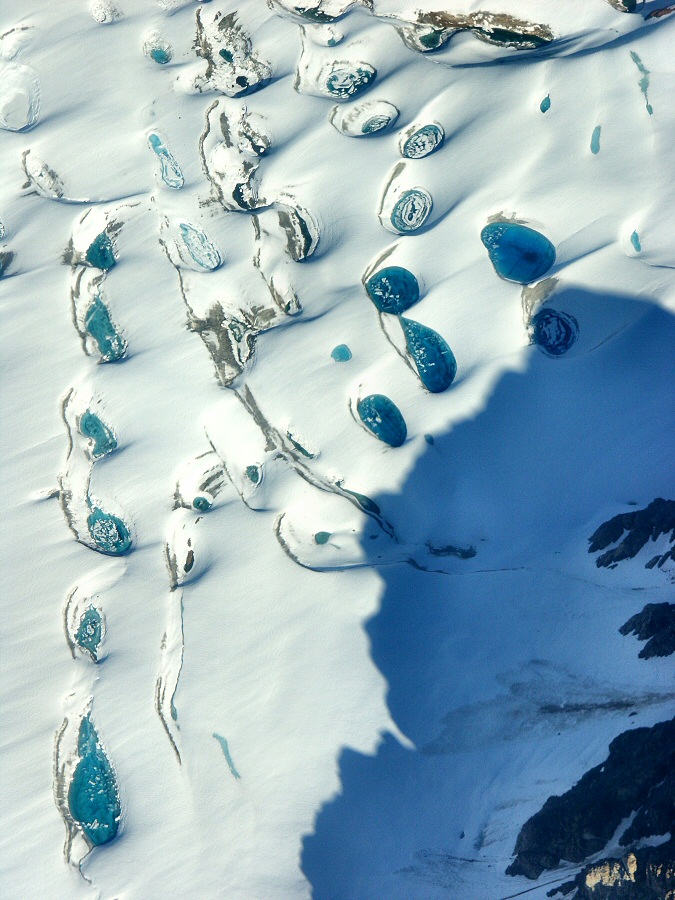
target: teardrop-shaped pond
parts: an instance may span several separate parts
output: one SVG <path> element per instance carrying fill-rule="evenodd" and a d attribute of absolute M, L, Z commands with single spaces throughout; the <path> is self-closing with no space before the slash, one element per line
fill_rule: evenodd
<path fill-rule="evenodd" d="M 542 233 L 518 223 L 500 221 L 487 224 L 481 232 L 481 240 L 486 248 L 490 259 L 498 275 L 506 280 L 522 284 L 528 284 L 537 280 L 544 276 L 554 264 L 556 257 L 555 246 Z"/>
<path fill-rule="evenodd" d="M 356 406 L 359 417 L 367 429 L 377 438 L 393 447 L 401 446 L 405 442 L 407 435 L 407 428 L 403 417 L 397 406 L 386 395 L 372 394 L 358 401 Z"/>
<path fill-rule="evenodd" d="M 121 815 L 121 806 L 114 772 L 106 754 L 101 746 L 98 735 L 89 715 L 81 720 L 79 731 L 77 751 L 80 758 L 75 769 L 68 791 L 68 806 L 74 821 L 82 830 L 89 843 L 94 846 L 100 846 L 112 840 L 118 832 Z"/>
<path fill-rule="evenodd" d="M 415 321 L 401 317 L 400 320 L 406 341 L 407 348 L 412 357 L 423 385 L 432 393 L 439 393 L 445 391 L 452 383 L 456 375 L 457 367 L 455 357 L 446 341 L 434 330 Z"/>

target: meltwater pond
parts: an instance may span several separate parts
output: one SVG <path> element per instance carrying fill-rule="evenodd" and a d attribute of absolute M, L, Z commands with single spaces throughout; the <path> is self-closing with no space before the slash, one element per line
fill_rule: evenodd
<path fill-rule="evenodd" d="M 128 551 L 131 546 L 132 541 L 129 529 L 120 518 L 97 507 L 93 507 L 91 512 L 87 518 L 87 525 L 92 539 L 98 550 L 109 555 L 120 555 Z"/>
<path fill-rule="evenodd" d="M 443 145 L 445 134 L 441 124 L 433 122 L 419 126 L 414 126 L 406 131 L 402 137 L 399 147 L 402 156 L 411 159 L 424 158 L 439 149 Z"/>
<path fill-rule="evenodd" d="M 420 289 L 416 277 L 407 269 L 397 266 L 390 266 L 382 269 L 371 276 L 365 283 L 366 290 L 371 300 L 380 311 L 397 315 L 406 311 L 420 299 Z"/>
<path fill-rule="evenodd" d="M 116 263 L 111 239 L 106 232 L 101 232 L 92 242 L 87 250 L 85 258 L 87 263 L 96 268 L 106 271 L 112 268 Z"/>
<path fill-rule="evenodd" d="M 201 269 L 208 271 L 213 271 L 221 265 L 222 259 L 218 250 L 204 230 L 189 223 L 180 223 L 179 228 L 183 243 L 192 261 Z"/>
<path fill-rule="evenodd" d="M 103 361 L 110 362 L 120 359 L 126 351 L 126 342 L 116 331 L 111 319 L 108 309 L 99 296 L 96 296 L 86 312 L 84 322 L 85 329 L 95 342 Z"/>
<path fill-rule="evenodd" d="M 326 91 L 337 99 L 347 100 L 360 94 L 370 86 L 376 77 L 378 70 L 366 63 L 362 63 L 353 67 L 343 64 L 334 66 L 330 71 L 326 79 L 325 85 Z"/>
<path fill-rule="evenodd" d="M 446 341 L 434 330 L 415 321 L 401 317 L 400 321 L 402 326 L 408 350 L 412 357 L 423 385 L 432 393 L 439 393 L 445 391 L 452 383 L 456 375 L 457 367 L 455 357 Z"/>
<path fill-rule="evenodd" d="M 533 229 L 518 223 L 500 221 L 488 224 L 481 232 L 481 240 L 488 251 L 489 257 L 498 275 L 506 280 L 522 284 L 528 284 L 537 280 L 544 276 L 554 264 L 556 257 L 555 247 L 548 238 Z"/>
<path fill-rule="evenodd" d="M 80 827 L 89 843 L 94 846 L 99 846 L 112 840 L 118 832 L 121 814 L 121 806 L 114 772 L 106 754 L 100 744 L 98 735 L 89 715 L 82 719 L 79 729 L 77 751 L 80 759 L 76 767 L 68 791 L 68 806 L 74 822 Z"/>
<path fill-rule="evenodd" d="M 401 446 L 405 442 L 407 435 L 407 428 L 403 417 L 397 406 L 386 396 L 379 394 L 374 394 L 365 397 L 357 402 L 357 412 L 365 427 L 377 438 L 393 447 Z"/>
<path fill-rule="evenodd" d="M 578 335 L 578 323 L 574 317 L 566 313 L 550 309 L 540 311 L 534 315 L 531 321 L 532 337 L 533 342 L 547 355 L 555 357 L 563 355 L 576 342 Z"/>
<path fill-rule="evenodd" d="M 331 353 L 332 359 L 337 362 L 346 362 L 352 359 L 352 354 L 350 349 L 345 343 L 335 346 Z"/>
<path fill-rule="evenodd" d="M 423 226 L 432 210 L 433 202 L 431 195 L 425 190 L 421 188 L 413 188 L 403 192 L 394 205 L 390 215 L 390 222 L 397 233 L 406 234 L 415 231 Z"/>
<path fill-rule="evenodd" d="M 93 446 L 91 450 L 91 456 L 96 459 L 108 454 L 117 448 L 117 442 L 115 436 L 109 427 L 103 423 L 101 419 L 91 411 L 87 410 L 81 417 L 79 421 L 79 429 L 81 434 L 93 441 Z"/>
<path fill-rule="evenodd" d="M 184 184 L 184 177 L 181 168 L 173 155 L 157 134 L 151 133 L 148 138 L 149 145 L 160 161 L 161 171 L 161 177 L 164 183 L 170 188 L 176 190 L 182 188 Z"/>
<path fill-rule="evenodd" d="M 93 606 L 89 606 L 85 611 L 80 620 L 78 628 L 75 634 L 75 641 L 80 648 L 88 652 L 94 660 L 97 660 L 98 649 L 102 639 L 103 633 L 103 621 L 100 612 Z"/>

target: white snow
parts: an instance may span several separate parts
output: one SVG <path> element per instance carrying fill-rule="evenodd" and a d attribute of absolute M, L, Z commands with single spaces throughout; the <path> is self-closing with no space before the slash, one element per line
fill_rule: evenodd
<path fill-rule="evenodd" d="M 675 322 L 673 46 L 675 15 L 645 21 L 656 2 L 629 16 L 602 1 L 504 0 L 497 10 L 548 25 L 559 40 L 537 52 L 497 48 L 462 33 L 430 56 L 406 48 L 392 24 L 433 1 L 374 0 L 375 16 L 359 5 L 331 26 L 298 23 L 284 3 L 241 0 L 235 10 L 270 84 L 243 98 L 224 96 L 231 74 L 206 82 L 207 63 L 195 54 L 196 12 L 209 22 L 236 5 L 182 0 L 49 3 L 29 0 L 0 8 L 0 252 L 15 254 L 0 280 L 2 425 L 2 882 L 6 898 L 183 898 L 362 900 L 498 900 L 534 886 L 504 875 L 519 828 L 552 793 L 562 793 L 605 757 L 610 739 L 630 726 L 651 724 L 673 714 L 672 659 L 638 660 L 639 643 L 617 629 L 644 605 L 670 597 L 673 568 L 645 570 L 651 547 L 614 570 L 597 569 L 586 540 L 604 520 L 673 493 L 673 353 Z M 53 797 L 53 739 L 65 717 L 83 714 L 92 697 L 92 719 L 117 774 L 124 823 L 118 838 L 88 855 L 79 872 L 63 860 L 64 826 Z M 557 246 L 550 305 L 577 318 L 580 338 L 564 357 L 552 360 L 528 344 L 519 285 L 498 279 L 480 239 L 481 227 L 495 214 L 525 221 Z M 380 320 L 361 283 L 363 273 L 390 248 L 386 264 L 409 267 L 423 286 L 423 298 L 406 315 L 439 331 L 459 363 L 456 381 L 444 394 L 428 394 L 392 344 L 401 337 Z M 265 207 L 256 218 L 219 202 L 204 171 L 199 148 L 213 101 L 238 129 L 245 111 L 271 141 L 255 172 Z M 63 262 L 70 240 L 79 252 L 112 221 L 117 262 L 100 286 L 112 320 L 129 345 L 124 360 L 98 364 L 78 335 L 86 311 L 70 298 L 79 272 L 95 293 L 99 271 Z M 366 61 L 379 73 L 364 97 L 399 109 L 396 127 L 353 141 L 328 121 L 336 100 L 303 82 L 335 61 Z M 77 523 L 86 520 L 86 495 L 128 523 L 135 544 L 123 558 L 104 557 L 76 540 L 53 493 L 63 475 L 77 480 Z M 209 355 L 207 336 L 188 329 L 188 303 L 194 319 L 244 312 L 259 330 L 254 358 L 242 356 L 227 388 Z M 67 463 L 68 439 L 59 404 L 71 389 L 114 430 L 119 447 L 107 458 Z M 93 597 L 106 616 L 105 661 L 72 658 L 64 632 L 63 608 L 74 588 Z M 401 161 L 405 186 L 421 186 L 434 200 L 425 228 L 403 237 L 384 229 L 378 217 L 384 187 Z M 367 393 L 385 393 L 399 406 L 409 429 L 405 445 L 391 449 L 357 425 L 349 409 Z M 282 217 L 293 205 L 318 224 L 320 243 L 303 263 L 291 260 Z M 425 122 L 443 125 L 445 145 L 427 158 L 401 160 L 400 133 Z M 147 136 L 158 133 L 183 173 L 184 187 L 167 186 Z M 205 164 L 259 162 L 240 133 Z M 179 241 L 181 222 L 203 234 L 209 266 L 198 265 Z M 298 566 L 274 537 L 282 515 L 303 555 Z M 260 423 L 282 438 L 290 433 L 313 457 L 280 453 Z M 148 35 L 174 51 L 170 63 L 159 66 L 142 51 Z M 589 714 L 543 713 L 542 704 L 599 703 Z M 433 555 L 428 546 L 476 548 L 471 559 Z M 160 676 L 169 726 L 181 763 L 154 704 Z M 364 515 L 348 490 L 376 501 L 380 516 Z M 649 115 L 632 50 L 649 71 Z M 207 513 L 190 506 L 198 488 L 214 499 Z M 330 351 L 344 342 L 353 359 L 337 364 Z M 452 12 L 486 10 L 477 0 L 461 0 Z M 166 555 L 182 567 L 171 591 Z M 603 127 L 599 154 L 589 149 L 594 126 Z M 246 475 L 248 466 L 264 467 L 259 487 Z M 542 875 L 541 884 L 569 877 L 569 869 Z M 227 741 L 237 780 L 214 733 Z M 201 142 L 208 153 L 223 139 L 210 134 Z M 335 537 L 323 546 L 312 539 L 322 530 Z M 608 711 L 601 704 L 620 699 L 629 706 Z"/>

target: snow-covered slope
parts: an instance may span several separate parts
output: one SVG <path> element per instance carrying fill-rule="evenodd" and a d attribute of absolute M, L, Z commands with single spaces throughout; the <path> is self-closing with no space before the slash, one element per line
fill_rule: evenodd
<path fill-rule="evenodd" d="M 529 890 L 534 899 L 580 870 L 581 862 L 531 879 L 505 874 L 520 829 L 551 794 L 562 794 L 603 759 L 614 736 L 673 716 L 672 658 L 639 659 L 636 639 L 617 630 L 645 605 L 672 599 L 672 563 L 644 568 L 670 537 L 612 569 L 596 567 L 587 539 L 609 518 L 673 494 L 673 348 L 675 344 L 675 119 L 674 18 L 653 1 L 631 15 L 603 0 L 506 0 L 493 10 L 479 2 L 220 2 L 74 0 L 60 5 L 30 0 L 0 5 L 0 283 L 3 411 L 2 870 L 7 898 L 317 898 L 321 900 L 495 900 Z"/>

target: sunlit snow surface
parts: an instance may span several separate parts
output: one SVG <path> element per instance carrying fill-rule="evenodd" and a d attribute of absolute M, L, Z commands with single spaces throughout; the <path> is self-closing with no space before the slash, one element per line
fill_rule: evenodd
<path fill-rule="evenodd" d="M 545 873 L 537 883 L 504 874 L 523 821 L 601 761 L 618 732 L 672 716 L 672 659 L 638 660 L 636 642 L 617 629 L 646 603 L 664 601 L 672 590 L 673 568 L 645 569 L 648 551 L 614 569 L 597 569 L 586 540 L 603 521 L 674 491 L 672 459 L 675 244 L 674 14 L 646 17 L 666 4 L 652 0 L 630 15 L 604 1 L 464 3 L 454 11 L 474 24 L 461 34 L 414 22 L 413 4 L 395 0 L 349 3 L 87 0 L 55 3 L 0 4 L 0 282 L 3 422 L 2 885 L 7 898 L 174 897 L 351 900 L 498 900 L 529 889 L 534 900 L 576 870 Z M 355 106 L 399 112 L 352 141 Z M 485 232 L 543 237 L 504 260 Z M 512 25 L 475 18 L 480 13 L 509 13 Z M 420 0 L 421 15 L 443 6 Z"/>

